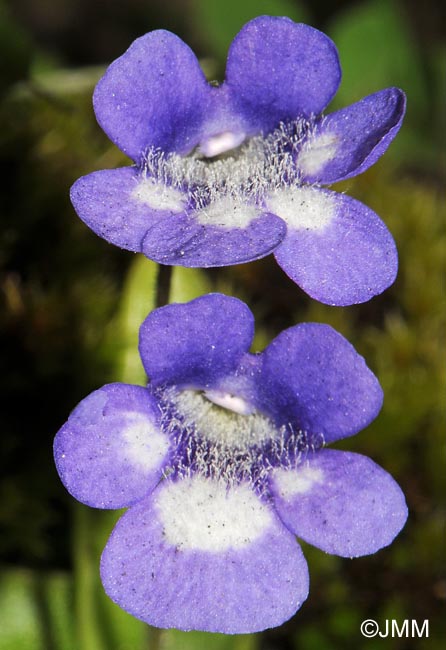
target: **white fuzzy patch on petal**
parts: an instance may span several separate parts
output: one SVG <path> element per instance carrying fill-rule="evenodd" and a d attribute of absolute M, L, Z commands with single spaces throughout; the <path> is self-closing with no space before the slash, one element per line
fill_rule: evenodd
<path fill-rule="evenodd" d="M 255 494 L 247 485 L 239 485 L 230 489 L 223 483 L 199 476 L 195 476 L 177 482 L 165 481 L 156 498 L 157 507 L 165 538 L 170 545 L 183 549 L 204 551 L 218 553 L 231 549 L 240 549 L 253 543 L 267 531 L 273 520 L 271 511 Z"/>
<path fill-rule="evenodd" d="M 167 453 L 169 446 L 167 436 L 160 432 L 149 419 L 138 413 L 132 413 L 127 416 L 126 421 L 126 425 L 122 431 L 122 436 L 125 446 L 125 454 L 132 464 L 142 469 L 147 470 L 155 469 L 160 466 Z"/>
<path fill-rule="evenodd" d="M 230 131 L 226 131 L 210 137 L 201 143 L 199 149 L 202 154 L 207 157 L 214 157 L 231 150 L 239 146 L 245 138 L 245 133 L 241 132 L 235 133 Z"/>
<path fill-rule="evenodd" d="M 278 469 L 274 471 L 273 476 L 274 481 L 282 498 L 288 499 L 300 494 L 307 494 L 315 485 L 323 482 L 324 475 L 321 469 L 305 465 L 301 465 L 292 470 L 284 469 Z"/>
<path fill-rule="evenodd" d="M 282 218 L 291 229 L 303 230 L 323 231 L 332 221 L 335 216 L 335 202 L 333 198 L 330 194 L 314 188 L 308 187 L 292 187 L 285 189 L 277 190 L 270 195 L 266 202 L 268 210 Z"/>
<path fill-rule="evenodd" d="M 313 176 L 321 172 L 327 163 L 335 158 L 338 147 L 338 138 L 335 134 L 329 133 L 323 133 L 312 136 L 304 145 L 297 158 L 296 165 L 302 172 L 304 176 Z"/>
<path fill-rule="evenodd" d="M 232 197 L 227 196 L 220 199 L 216 200 L 207 206 L 195 212 L 194 215 L 200 224 L 208 226 L 216 226 L 228 229 L 238 228 L 243 229 L 249 226 L 251 222 L 259 216 L 259 211 L 257 207 L 243 203 L 233 199 Z"/>
<path fill-rule="evenodd" d="M 175 212 L 180 212 L 184 209 L 187 199 L 186 195 L 178 189 L 164 184 L 163 182 L 157 181 L 151 178 L 145 178 L 138 183 L 131 195 L 134 200 L 145 204 L 154 209 Z"/>

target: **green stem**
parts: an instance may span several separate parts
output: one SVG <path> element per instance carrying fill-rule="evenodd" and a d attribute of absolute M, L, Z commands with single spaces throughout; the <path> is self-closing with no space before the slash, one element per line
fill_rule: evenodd
<path fill-rule="evenodd" d="M 172 278 L 172 267 L 165 265 L 159 265 L 156 283 L 155 308 L 161 307 L 169 303 L 169 299 L 170 295 Z M 147 650 L 160 650 L 162 643 L 163 630 L 159 629 L 160 628 L 149 627 L 147 638 Z"/>
<path fill-rule="evenodd" d="M 162 637 L 164 631 L 158 628 L 151 627 L 148 635 L 147 642 L 148 640 L 147 646 L 147 650 L 160 650 L 162 646 Z"/>
<path fill-rule="evenodd" d="M 172 270 L 172 266 L 163 265 L 159 265 L 157 278 L 156 285 L 156 297 L 155 308 L 157 308 L 168 304 L 169 300 L 170 290 L 171 286 Z"/>
<path fill-rule="evenodd" d="M 85 505 L 75 504 L 74 523 L 73 549 L 74 559 L 75 593 L 75 605 L 79 650 L 106 650 L 98 624 L 97 607 L 97 561 L 95 557 L 92 538 L 91 519 L 89 510 Z"/>

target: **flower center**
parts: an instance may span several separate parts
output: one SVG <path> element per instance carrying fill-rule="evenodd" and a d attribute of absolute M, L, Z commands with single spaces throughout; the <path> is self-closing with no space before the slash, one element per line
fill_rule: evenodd
<path fill-rule="evenodd" d="M 215 443 L 230 449 L 246 450 L 252 447 L 257 446 L 280 435 L 280 431 L 269 418 L 259 413 L 248 403 L 242 398 L 232 394 L 211 390 L 204 393 L 193 390 L 185 390 L 177 392 L 170 397 L 179 413 L 184 419 L 186 426 L 193 427 L 196 437 L 208 442 Z"/>
<path fill-rule="evenodd" d="M 226 392 L 214 390 L 209 390 L 204 392 L 204 396 L 213 403 L 226 409 L 242 415 L 248 415 L 254 413 L 255 411 L 254 407 L 241 397 Z"/>
<path fill-rule="evenodd" d="M 172 459 L 172 464 L 167 473 L 183 478 L 197 475 L 222 481 L 230 487 L 246 482 L 251 484 L 261 493 L 268 491 L 268 474 L 272 467 L 294 468 L 301 462 L 303 455 L 323 445 L 323 440 L 308 436 L 306 432 L 295 429 L 290 425 L 278 426 L 269 418 L 251 407 L 243 398 L 218 391 L 180 390 L 169 388 L 160 390 L 159 398 L 163 406 L 164 417 L 162 426 L 166 434 L 173 438 L 176 454 Z"/>
<path fill-rule="evenodd" d="M 202 155 L 208 158 L 215 157 L 237 148 L 245 139 L 245 133 L 241 132 L 235 133 L 230 131 L 226 131 L 219 134 L 209 137 L 200 144 L 199 150 Z"/>
<path fill-rule="evenodd" d="M 227 131 L 208 138 L 189 156 L 183 157 L 174 153 L 167 155 L 159 149 L 150 149 L 146 154 L 142 171 L 144 179 L 182 193 L 186 197 L 189 207 L 198 211 L 207 209 L 214 204 L 226 201 L 236 207 L 248 204 L 262 206 L 272 193 L 284 187 L 300 187 L 301 174 L 296 161 L 304 143 L 310 137 L 313 123 L 306 120 L 297 120 L 286 124 L 280 124 L 278 128 L 266 136 L 259 135 L 245 140 L 245 134 Z"/>

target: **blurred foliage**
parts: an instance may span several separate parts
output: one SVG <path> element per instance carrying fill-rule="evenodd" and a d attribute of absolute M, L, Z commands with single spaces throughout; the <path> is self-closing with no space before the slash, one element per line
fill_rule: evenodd
<path fill-rule="evenodd" d="M 68 650 L 72 650 L 73 626 L 72 606 L 73 594 L 72 586 L 66 574 L 55 572 L 45 574 L 24 569 L 5 570 L 0 577 L 0 650 Z"/>
<path fill-rule="evenodd" d="M 441 166 L 446 68 L 444 50 L 433 38 L 415 39 L 417 28 L 406 4 L 373 0 L 357 3 L 331 3 L 323 15 L 323 2 L 223 0 L 209 2 L 190 0 L 182 11 L 180 2 L 171 4 L 171 20 L 186 32 L 179 35 L 214 57 L 206 60 L 206 69 L 222 71 L 227 44 L 244 22 L 257 13 L 285 13 L 297 20 L 312 20 L 312 15 L 325 16 L 323 27 L 338 44 L 345 76 L 334 107 L 342 106 L 387 85 L 400 85 L 408 92 L 408 122 L 382 161 L 366 173 L 337 187 L 370 205 L 383 217 L 396 239 L 400 256 L 400 273 L 393 287 L 367 304 L 341 310 L 312 302 L 286 277 L 271 258 L 228 269 L 203 272 L 177 268 L 173 273 L 172 300 L 184 301 L 213 289 L 244 298 L 256 315 L 257 331 L 253 349 L 260 350 L 281 330 L 303 319 L 330 323 L 351 340 L 377 374 L 385 391 L 385 405 L 379 417 L 365 432 L 336 446 L 370 455 L 396 477 L 406 493 L 410 511 L 409 523 L 393 545 L 373 556 L 351 561 L 327 555 L 305 545 L 312 581 L 309 600 L 293 619 L 280 628 L 259 634 L 236 637 L 151 630 L 116 607 L 102 592 L 97 569 L 101 550 L 118 514 L 94 511 L 77 504 L 64 492 L 52 465 L 51 438 L 77 402 L 90 391 L 109 381 L 145 382 L 136 347 L 138 325 L 153 306 L 157 267 L 147 260 L 116 249 L 94 236 L 75 216 L 68 199 L 68 186 L 84 172 L 126 164 L 126 159 L 97 128 L 91 109 L 91 92 L 104 67 L 62 69 L 56 64 L 65 54 L 44 51 L 4 2 L 0 2 L 0 119 L 0 158 L 3 186 L 0 241 L 0 293 L 2 432 L 0 440 L 0 561 L 4 568 L 0 577 L 0 650 L 148 650 L 350 650 L 437 650 L 445 636 L 443 611 L 446 589 L 441 543 L 444 514 L 444 463 L 441 456 L 445 426 L 440 389 L 444 388 L 445 344 L 444 264 L 446 257 L 444 170 Z M 358 627 L 364 618 L 430 621 L 430 639 L 362 639 Z M 147 26 L 138 23 L 134 37 L 151 28 L 165 27 L 166 8 L 153 1 Z"/>
<path fill-rule="evenodd" d="M 1 44 L 0 71 L 0 97 L 7 88 L 13 83 L 18 80 L 27 78 L 32 56 L 32 50 L 30 40 L 26 31 L 12 18 L 4 1 L 0 0 L 0 40 Z"/>
<path fill-rule="evenodd" d="M 334 17 L 327 30 L 339 49 L 343 76 L 342 83 L 333 103 L 333 108 L 340 108 L 382 88 L 396 86 L 405 90 L 408 100 L 405 124 L 393 147 L 393 154 L 408 163 L 435 166 L 444 150 L 444 142 L 438 137 L 444 120 L 444 111 L 440 107 L 444 81 L 442 77 L 444 70 L 436 69 L 444 55 L 433 43 L 429 50 L 423 52 L 416 40 L 402 5 L 395 0 L 369 0 L 353 6 Z M 429 84 L 431 76 L 433 83 Z"/>
<path fill-rule="evenodd" d="M 351 101 L 356 96 L 357 101 L 368 94 L 389 86 L 400 86 L 412 99 L 408 108 L 419 118 L 425 114 L 428 109 L 428 98 L 426 84 L 423 74 L 421 54 L 411 32 L 407 18 L 400 4 L 394 0 L 367 0 L 336 15 L 330 24 L 330 34 L 340 52 L 343 77 L 341 86 L 335 98 L 340 107 Z"/>
<path fill-rule="evenodd" d="M 308 22 L 310 16 L 302 2 L 298 3 L 291 0 L 243 0 L 225 0 L 225 2 L 210 2 L 206 0 L 194 0 L 195 21 L 203 31 L 205 40 L 210 52 L 214 54 L 221 62 L 225 61 L 228 49 L 233 38 L 246 22 L 260 15 L 287 16 L 297 22 Z"/>

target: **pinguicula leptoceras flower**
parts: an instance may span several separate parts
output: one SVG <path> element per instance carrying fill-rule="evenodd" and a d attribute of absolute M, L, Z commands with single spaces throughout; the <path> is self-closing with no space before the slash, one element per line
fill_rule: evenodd
<path fill-rule="evenodd" d="M 96 172 L 78 180 L 72 188 L 72 202 L 81 219 L 106 240 L 163 264 L 196 267 L 224 266 L 261 258 L 273 251 L 282 269 L 314 299 L 337 306 L 363 302 L 387 288 L 396 277 L 397 257 L 394 242 L 385 225 L 371 209 L 350 197 L 319 187 L 352 177 L 366 170 L 382 155 L 398 131 L 405 111 L 405 96 L 398 88 L 387 88 L 325 117 L 322 113 L 338 89 L 341 75 L 337 51 L 331 39 L 312 27 L 283 18 L 262 16 L 249 22 L 234 39 L 228 57 L 224 84 L 208 84 L 191 49 L 172 33 L 160 29 L 138 39 L 108 69 L 94 91 L 94 106 L 98 122 L 113 142 L 135 162 L 134 166 Z"/>
<path fill-rule="evenodd" d="M 119 383 L 103 386 L 80 403 L 56 437 L 55 456 L 59 474 L 70 493 L 84 503 L 97 508 L 130 508 L 118 522 L 102 554 L 101 579 L 109 596 L 131 614 L 155 626 L 232 633 L 254 632 L 283 623 L 301 606 L 308 593 L 308 569 L 295 535 L 329 553 L 350 557 L 373 553 L 391 542 L 406 520 L 407 512 L 403 494 L 391 476 L 364 455 L 323 448 L 325 444 L 355 434 L 375 418 L 383 402 L 380 384 L 353 347 L 328 325 L 302 323 L 283 332 L 260 354 L 248 353 L 253 337 L 253 316 L 243 302 L 220 294 L 210 294 L 186 304 L 172 304 L 156 310 L 147 317 L 140 330 L 140 355 L 150 379 L 147 388 Z"/>

